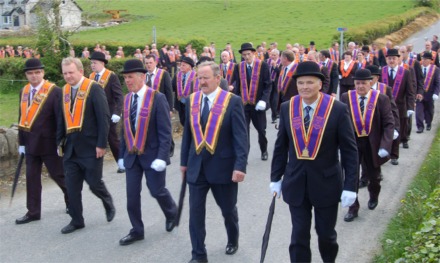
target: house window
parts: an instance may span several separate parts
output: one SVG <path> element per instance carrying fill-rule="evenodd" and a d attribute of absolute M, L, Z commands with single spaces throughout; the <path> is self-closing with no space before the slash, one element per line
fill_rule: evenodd
<path fill-rule="evenodd" d="M 11 24 L 12 20 L 11 21 L 11 16 L 4 16 L 3 21 L 4 24 Z"/>

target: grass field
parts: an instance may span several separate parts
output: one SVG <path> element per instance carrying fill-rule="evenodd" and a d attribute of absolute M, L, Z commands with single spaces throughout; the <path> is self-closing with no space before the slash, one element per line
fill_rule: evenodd
<path fill-rule="evenodd" d="M 0 111 L 0 126 L 6 127 L 10 127 L 11 124 L 19 122 L 18 121 L 19 96 L 18 93 L 14 93 L 10 92 L 12 93 L 0 93 L 0 106 L 1 104 Z"/>
<path fill-rule="evenodd" d="M 384 18 L 388 16 L 402 13 L 413 8 L 413 0 L 384 0 L 380 1 L 340 0 L 294 0 L 286 1 L 278 0 L 272 1 L 230 0 L 122 0 L 76 0 L 90 21 L 100 21 L 111 16 L 102 13 L 106 9 L 125 9 L 129 11 L 121 13 L 123 18 L 128 18 L 131 22 L 115 27 L 80 32 L 71 37 L 72 41 L 96 39 L 96 42 L 104 43 L 114 41 L 121 41 L 133 43 L 151 43 L 152 27 L 156 27 L 158 38 L 163 37 L 173 39 L 189 40 L 194 37 L 204 37 L 208 41 L 216 42 L 218 48 L 223 48 L 225 43 L 230 42 L 237 50 L 243 42 L 250 41 L 257 45 L 263 41 L 270 42 L 277 41 L 282 48 L 288 43 L 297 42 L 307 44 L 313 39 L 319 48 L 324 48 L 329 46 L 338 27 L 354 27 Z"/>

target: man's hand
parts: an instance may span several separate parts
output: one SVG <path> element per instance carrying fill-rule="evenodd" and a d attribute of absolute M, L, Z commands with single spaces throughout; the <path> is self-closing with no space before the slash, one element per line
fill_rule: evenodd
<path fill-rule="evenodd" d="M 422 101 L 423 99 L 423 95 L 421 94 L 417 94 L 416 97 L 417 102 L 418 101 Z"/>
<path fill-rule="evenodd" d="M 117 160 L 119 161 L 116 163 L 118 163 L 118 167 L 121 169 L 125 170 L 124 160 L 122 158 Z"/>
<path fill-rule="evenodd" d="M 105 153 L 106 153 L 106 149 L 104 148 L 102 148 L 96 147 L 96 158 L 99 158 L 104 157 Z"/>
<path fill-rule="evenodd" d="M 24 145 L 20 145 L 18 148 L 18 151 L 19 155 L 24 154 L 25 154 L 25 146 Z"/>
<path fill-rule="evenodd" d="M 358 193 L 346 190 L 343 190 L 341 197 L 341 206 L 344 207 L 348 207 L 352 205 L 355 201 Z"/>
<path fill-rule="evenodd" d="M 255 110 L 260 111 L 264 111 L 266 108 L 266 102 L 261 100 L 259 101 L 258 102 L 255 107 Z"/>
<path fill-rule="evenodd" d="M 232 177 L 232 181 L 238 183 L 238 182 L 242 182 L 244 179 L 246 174 L 240 171 L 236 170 L 234 170 L 233 173 Z"/>
<path fill-rule="evenodd" d="M 228 89 L 229 91 L 233 91 L 234 90 L 234 86 L 233 85 L 229 85 Z"/>
<path fill-rule="evenodd" d="M 166 168 L 166 162 L 163 160 L 159 159 L 155 159 L 150 166 L 153 169 L 158 172 L 161 172 L 165 170 Z"/>
<path fill-rule="evenodd" d="M 271 194 L 276 193 L 277 197 L 280 198 L 281 196 L 281 192 L 282 180 L 277 181 L 279 182 L 271 182 L 269 187 L 270 187 Z"/>
<path fill-rule="evenodd" d="M 113 114 L 111 118 L 112 122 L 114 123 L 118 123 L 121 117 L 115 114 Z"/>
<path fill-rule="evenodd" d="M 336 93 L 331 93 L 332 98 L 333 97 L 336 97 Z"/>

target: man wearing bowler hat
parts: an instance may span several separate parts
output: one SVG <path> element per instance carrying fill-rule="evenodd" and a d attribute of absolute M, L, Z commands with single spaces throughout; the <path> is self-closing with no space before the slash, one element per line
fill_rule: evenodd
<path fill-rule="evenodd" d="M 57 155 L 56 133 L 58 124 L 61 119 L 61 113 L 59 109 L 62 96 L 62 90 L 54 84 L 44 79 L 44 67 L 39 59 L 31 58 L 26 61 L 24 71 L 29 83 L 24 86 L 20 93 L 18 136 L 19 142 L 19 153 L 25 155 L 26 159 L 26 187 L 27 197 L 26 202 L 28 211 L 23 217 L 16 219 L 16 224 L 23 224 L 40 219 L 41 215 L 41 190 L 42 192 L 41 178 L 42 164 L 44 163 L 48 170 L 50 177 L 54 180 L 64 193 L 64 200 L 68 209 L 68 199 L 65 185 L 62 158 Z"/>
<path fill-rule="evenodd" d="M 185 109 L 186 105 L 189 95 L 199 90 L 194 90 L 194 86 L 196 81 L 196 73 L 193 69 L 195 65 L 194 61 L 188 57 L 183 57 L 181 61 L 180 67 L 180 71 L 173 77 L 172 83 L 173 91 L 175 94 L 175 99 L 174 108 L 178 111 L 180 123 L 183 126 L 185 122 Z"/>
<path fill-rule="evenodd" d="M 236 64 L 235 67 L 232 82 L 236 82 L 235 94 L 241 97 L 244 105 L 245 115 L 247 124 L 249 148 L 250 146 L 250 122 L 252 121 L 253 124 L 258 133 L 258 140 L 260 148 L 262 160 L 268 160 L 266 129 L 267 123 L 265 111 L 268 109 L 271 89 L 271 80 L 269 66 L 266 62 L 255 58 L 255 49 L 251 43 L 243 43 L 239 52 L 242 56 L 244 60 L 241 62 Z"/>
<path fill-rule="evenodd" d="M 170 110 L 165 95 L 156 90 L 150 88 L 145 85 L 147 71 L 142 62 L 136 59 L 130 59 L 125 62 L 122 73 L 127 87 L 130 92 L 124 97 L 123 116 L 123 129 L 121 135 L 121 143 L 120 160 L 126 169 L 126 179 L 127 209 L 132 227 L 129 233 L 119 241 L 120 245 L 128 245 L 136 241 L 144 239 L 144 225 L 142 220 L 141 201 L 142 179 L 145 173 L 147 187 L 151 194 L 157 201 L 165 216 L 165 229 L 169 232 L 173 231 L 177 207 L 168 190 L 165 186 L 166 174 L 166 166 L 170 163 L 171 129 Z"/>
<path fill-rule="evenodd" d="M 90 58 L 91 62 L 91 68 L 93 72 L 91 73 L 89 78 L 96 81 L 104 90 L 106 95 L 107 100 L 111 116 L 110 129 L 109 128 L 108 142 L 114 158 L 117 163 L 117 159 L 118 160 L 120 143 L 119 138 L 117 131 L 117 124 L 120 119 L 122 108 L 123 94 L 121 84 L 116 74 L 104 67 L 108 62 L 106 58 L 104 53 L 97 51 L 99 52 L 93 52 Z M 119 173 L 123 173 L 125 169 L 119 165 L 117 172 Z"/>
<path fill-rule="evenodd" d="M 414 112 L 416 92 L 415 88 L 412 82 L 412 78 L 409 70 L 405 69 L 403 66 L 399 66 L 400 62 L 399 59 L 400 55 L 397 49 L 388 49 L 386 57 L 387 66 L 382 67 L 381 82 L 391 87 L 392 87 L 393 98 L 395 99 L 399 111 L 400 125 L 399 136 L 393 143 L 391 154 L 391 163 L 394 165 L 398 165 L 399 149 L 400 142 L 402 142 L 404 148 L 409 148 L 408 143 L 407 130 L 408 120 Z"/>
<path fill-rule="evenodd" d="M 353 128 L 346 105 L 338 101 L 334 97 L 320 92 L 325 77 L 320 71 L 319 65 L 314 62 L 307 61 L 299 64 L 294 75 L 297 85 L 299 94 L 281 105 L 279 129 L 275 145 L 271 168 L 271 181 L 270 186 L 271 194 L 276 193 L 279 198 L 283 192 L 283 199 L 289 206 L 291 214 L 292 229 L 291 242 L 289 248 L 291 262 L 311 262 L 310 233 L 312 215 L 311 210 L 314 209 L 315 225 L 318 237 L 319 251 L 324 262 L 334 262 L 338 252 L 337 234 L 335 230 L 339 200 L 343 208 L 353 204 L 356 199 L 357 184 L 358 154 Z M 341 166 L 346 176 L 342 176 Z M 340 151 L 341 161 L 339 159 L 338 149 Z"/>
<path fill-rule="evenodd" d="M 340 101 L 348 105 L 352 123 L 354 128 L 357 143 L 359 164 L 363 161 L 367 177 L 369 181 L 368 189 L 370 197 L 368 203 L 368 208 L 373 211 L 378 204 L 378 200 L 381 187 L 380 183 L 381 179 L 381 171 L 380 166 L 389 160 L 394 132 L 394 121 L 389 98 L 383 93 L 377 90 L 370 89 L 373 83 L 373 78 L 370 71 L 366 69 L 361 69 L 356 72 L 354 79 L 355 83 L 355 90 L 344 93 Z M 355 203 L 350 206 L 349 210 L 343 219 L 347 222 L 353 221 L 357 217 L 360 206 L 357 197 Z"/>

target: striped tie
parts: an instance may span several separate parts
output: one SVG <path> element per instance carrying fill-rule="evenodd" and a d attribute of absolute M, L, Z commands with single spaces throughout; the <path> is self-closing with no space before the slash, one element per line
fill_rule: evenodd
<path fill-rule="evenodd" d="M 313 108 L 309 106 L 307 106 L 303 109 L 305 109 L 304 124 L 306 132 L 307 132 L 310 124 L 310 110 Z"/>
<path fill-rule="evenodd" d="M 365 96 L 361 96 L 360 99 L 360 106 L 362 116 L 364 112 L 364 106 L 365 108 L 364 101 L 366 98 Z"/>
<path fill-rule="evenodd" d="M 133 132 L 134 135 L 136 133 L 135 128 L 137 113 L 137 109 L 138 101 L 137 103 L 138 95 L 136 94 L 134 94 L 134 98 L 131 105 L 130 112 L 130 118 L 131 128 Z"/>

